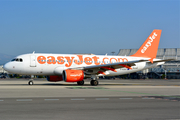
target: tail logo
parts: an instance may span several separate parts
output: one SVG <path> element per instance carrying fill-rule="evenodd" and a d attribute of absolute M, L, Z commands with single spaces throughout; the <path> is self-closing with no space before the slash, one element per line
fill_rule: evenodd
<path fill-rule="evenodd" d="M 148 41 L 145 45 L 141 50 L 141 53 L 145 53 L 147 49 L 151 46 L 151 44 L 156 37 L 157 35 L 155 31 L 152 36 L 150 36 Z"/>

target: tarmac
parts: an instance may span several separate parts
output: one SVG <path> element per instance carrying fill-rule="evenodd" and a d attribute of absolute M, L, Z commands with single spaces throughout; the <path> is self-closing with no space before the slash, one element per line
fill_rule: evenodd
<path fill-rule="evenodd" d="M 1 119 L 6 120 L 25 120 L 41 120 L 39 119 L 48 120 L 50 119 L 55 120 L 85 120 L 108 120 L 110 119 L 117 120 L 121 119 L 126 120 L 142 120 L 146 119 L 151 120 L 151 119 L 156 120 L 175 120 L 180 119 L 180 80 L 161 80 L 157 79 L 137 80 L 123 80 L 125 79 L 111 80 L 101 79 L 98 86 L 90 86 L 90 80 L 85 80 L 85 85 L 79 86 L 75 83 L 57 82 L 55 83 L 46 81 L 45 79 L 35 79 L 32 86 L 28 85 L 28 79 L 0 79 L 0 107 L 1 105 L 0 113 Z"/>

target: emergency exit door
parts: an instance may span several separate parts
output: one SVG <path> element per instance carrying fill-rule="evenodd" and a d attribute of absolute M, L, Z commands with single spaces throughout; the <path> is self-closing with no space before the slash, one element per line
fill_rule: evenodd
<path fill-rule="evenodd" d="M 36 67 L 36 56 L 32 55 L 30 57 L 30 67 Z"/>

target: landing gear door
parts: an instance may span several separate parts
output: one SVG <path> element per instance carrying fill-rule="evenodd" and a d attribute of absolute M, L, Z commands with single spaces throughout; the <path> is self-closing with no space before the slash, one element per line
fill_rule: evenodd
<path fill-rule="evenodd" d="M 35 55 L 31 55 L 30 58 L 30 67 L 36 67 L 36 56 Z"/>

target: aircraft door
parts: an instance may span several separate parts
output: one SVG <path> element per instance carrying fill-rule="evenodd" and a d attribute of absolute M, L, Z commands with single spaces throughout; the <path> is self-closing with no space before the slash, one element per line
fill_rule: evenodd
<path fill-rule="evenodd" d="M 35 55 L 31 55 L 30 58 L 30 67 L 36 67 L 36 56 Z"/>

